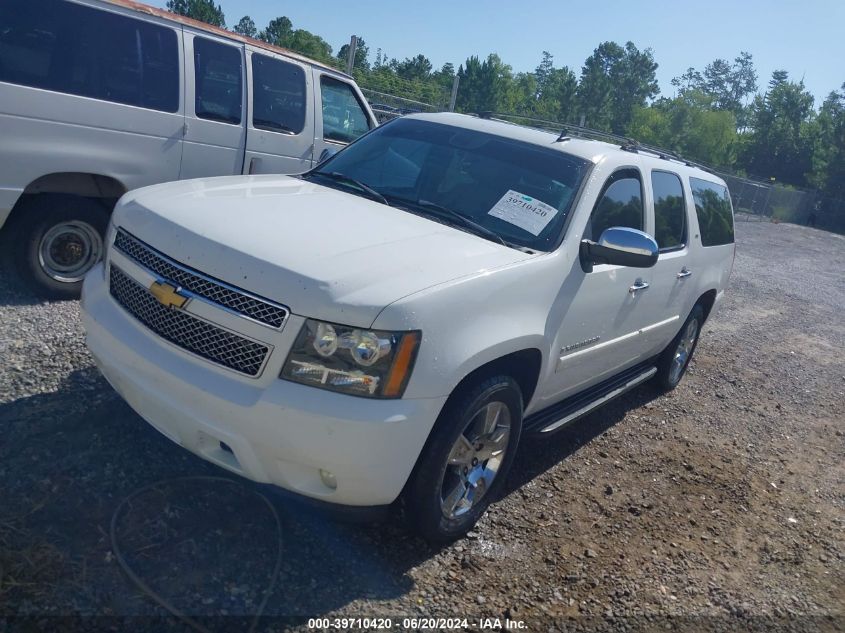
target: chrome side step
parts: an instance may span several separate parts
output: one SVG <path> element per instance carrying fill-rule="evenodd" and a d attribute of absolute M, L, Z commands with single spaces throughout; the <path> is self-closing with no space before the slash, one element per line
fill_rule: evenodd
<path fill-rule="evenodd" d="M 526 419 L 526 431 L 543 434 L 555 431 L 583 416 L 648 380 L 657 373 L 657 368 L 650 364 L 645 366 L 639 366 L 592 388 L 586 393 L 576 395 L 548 409 L 533 414 Z"/>

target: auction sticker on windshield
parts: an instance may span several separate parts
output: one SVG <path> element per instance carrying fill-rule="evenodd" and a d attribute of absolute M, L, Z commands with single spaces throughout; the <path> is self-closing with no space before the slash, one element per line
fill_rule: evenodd
<path fill-rule="evenodd" d="M 493 216 L 519 227 L 537 237 L 560 210 L 530 196 L 509 189 L 487 214 Z"/>

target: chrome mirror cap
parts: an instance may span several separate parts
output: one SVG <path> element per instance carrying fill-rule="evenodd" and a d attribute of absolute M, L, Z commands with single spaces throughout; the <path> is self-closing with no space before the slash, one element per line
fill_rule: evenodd
<path fill-rule="evenodd" d="M 594 264 L 605 264 L 641 268 L 648 268 L 654 266 L 658 259 L 659 249 L 654 238 L 642 231 L 625 227 L 610 227 L 601 234 L 598 243 L 586 239 L 581 241 L 580 250 L 580 257 L 583 270 L 590 273 Z"/>
<path fill-rule="evenodd" d="M 632 255 L 637 255 L 652 258 L 656 258 L 659 250 L 656 241 L 649 235 L 642 231 L 625 227 L 612 227 L 605 230 L 601 235 L 598 242 L 599 245 Z"/>

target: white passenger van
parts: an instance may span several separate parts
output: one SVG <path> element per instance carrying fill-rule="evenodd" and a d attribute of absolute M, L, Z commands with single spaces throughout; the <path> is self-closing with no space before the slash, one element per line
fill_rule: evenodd
<path fill-rule="evenodd" d="M 21 273 L 39 294 L 49 297 L 77 296 L 83 277 L 103 255 L 103 236 L 113 205 L 122 194 L 134 188 L 169 181 L 220 175 L 301 172 L 378 124 L 353 78 L 318 62 L 199 22 L 127 0 L 5 0 L 0 3 L 0 222 Z"/>
<path fill-rule="evenodd" d="M 86 276 L 81 303 L 88 346 L 105 377 L 141 416 L 174 442 L 231 471 L 324 502 L 348 506 L 383 506 L 401 498 L 414 528 L 432 540 L 452 539 L 470 528 L 500 488 L 523 433 L 550 434 L 629 389 L 651 379 L 661 389 L 673 389 L 685 373 L 703 325 L 726 289 L 734 257 L 734 225 L 728 189 L 717 175 L 628 141 L 617 144 L 574 138 L 462 114 L 411 114 L 384 124 L 302 176 L 248 176 L 206 179 L 152 186 L 125 194 L 112 217 L 105 260 Z"/>

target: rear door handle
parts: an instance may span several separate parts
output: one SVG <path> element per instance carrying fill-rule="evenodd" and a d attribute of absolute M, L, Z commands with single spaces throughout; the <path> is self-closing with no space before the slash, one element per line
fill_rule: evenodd
<path fill-rule="evenodd" d="M 642 290 L 649 288 L 650 284 L 638 278 L 633 285 L 629 289 L 629 293 L 636 294 L 637 291 Z"/>
<path fill-rule="evenodd" d="M 688 277 L 692 275 L 692 271 L 687 268 L 688 267 L 683 267 L 681 271 L 677 273 L 677 278 L 680 279 Z"/>

